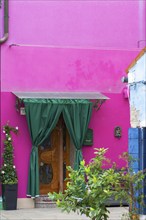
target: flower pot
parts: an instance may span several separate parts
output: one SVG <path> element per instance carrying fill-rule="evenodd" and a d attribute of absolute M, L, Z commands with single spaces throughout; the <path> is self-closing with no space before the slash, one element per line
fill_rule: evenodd
<path fill-rule="evenodd" d="M 132 214 L 131 219 L 134 220 L 140 220 L 140 218 L 138 214 Z"/>
<path fill-rule="evenodd" d="M 16 210 L 17 208 L 17 197 L 18 185 L 16 184 L 2 184 L 2 195 L 3 209 L 6 210 Z"/>

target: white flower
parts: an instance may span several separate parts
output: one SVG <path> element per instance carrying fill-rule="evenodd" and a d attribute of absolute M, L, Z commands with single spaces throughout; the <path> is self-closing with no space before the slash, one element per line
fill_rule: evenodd
<path fill-rule="evenodd" d="M 3 130 L 3 133 L 5 133 L 5 130 Z"/>
<path fill-rule="evenodd" d="M 18 130 L 18 126 L 17 125 L 15 129 Z"/>
<path fill-rule="evenodd" d="M 5 135 L 8 136 L 8 134 Z"/>
<path fill-rule="evenodd" d="M 8 139 L 10 142 L 11 138 L 11 137 L 9 137 Z"/>
<path fill-rule="evenodd" d="M 8 165 L 4 164 L 5 167 Z"/>
<path fill-rule="evenodd" d="M 2 171 L 0 172 L 3 174 L 6 172 Z"/>
<path fill-rule="evenodd" d="M 15 169 L 16 168 L 14 164 L 13 168 Z"/>
<path fill-rule="evenodd" d="M 40 166 L 43 166 L 45 164 L 42 162 L 41 161 Z"/>

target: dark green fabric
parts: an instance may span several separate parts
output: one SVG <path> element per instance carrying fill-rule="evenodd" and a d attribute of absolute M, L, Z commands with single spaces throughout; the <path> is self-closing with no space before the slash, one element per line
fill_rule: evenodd
<path fill-rule="evenodd" d="M 87 129 L 89 121 L 91 116 L 92 108 L 92 103 L 87 100 L 70 100 L 64 99 L 66 100 L 50 99 L 52 100 L 44 99 L 23 99 L 25 106 L 26 115 L 29 129 L 32 142 L 32 149 L 30 157 L 30 164 L 28 182 L 28 190 L 27 192 L 29 196 L 34 197 L 39 195 L 39 177 L 38 154 L 38 146 L 40 145 L 47 139 L 51 132 L 55 127 L 58 121 L 60 114 L 63 112 L 64 119 L 68 130 L 72 140 L 76 148 L 75 169 L 79 168 L 80 161 L 82 160 L 82 153 L 81 149 Z"/>
<path fill-rule="evenodd" d="M 64 104 L 62 105 L 67 104 L 74 104 L 81 103 L 83 104 L 90 103 L 88 100 L 84 99 L 43 99 L 39 98 L 41 99 L 37 98 L 26 98 L 21 100 L 28 103 L 43 103 L 58 104 Z"/>
<path fill-rule="evenodd" d="M 42 144 L 48 137 L 49 135 L 56 125 L 58 121 L 60 115 L 62 111 L 63 107 L 62 105 L 47 103 L 37 103 L 29 102 L 26 100 L 24 100 L 25 106 L 26 115 L 29 129 L 32 142 L 32 149 L 30 157 L 30 165 L 28 183 L 28 189 L 27 194 L 32 197 L 39 195 L 39 176 L 38 157 L 38 146 Z"/>
<path fill-rule="evenodd" d="M 74 169 L 78 170 L 81 161 L 83 158 L 82 153 L 82 149 L 81 151 L 82 146 L 86 133 L 91 116 L 92 110 L 92 104 L 93 103 L 89 102 L 85 104 L 83 103 L 79 103 L 67 105 L 64 105 L 63 114 L 64 120 L 74 145 L 75 145 L 76 151 L 75 160 Z"/>

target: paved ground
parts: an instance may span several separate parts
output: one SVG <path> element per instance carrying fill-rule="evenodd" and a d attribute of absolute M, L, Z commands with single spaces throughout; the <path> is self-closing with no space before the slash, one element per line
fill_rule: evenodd
<path fill-rule="evenodd" d="M 48 208 L 50 209 L 42 208 L 38 208 L 34 209 L 26 209 L 16 210 L 10 211 L 0 210 L 0 220 L 40 220 L 89 220 L 88 218 L 83 215 L 81 216 L 74 213 L 66 214 L 68 213 L 62 213 L 60 209 L 56 208 Z M 127 212 L 128 208 L 127 207 L 123 208 L 119 207 L 111 207 L 113 208 L 109 208 L 110 212 L 110 216 L 109 220 L 121 220 L 121 218 L 122 214 Z"/>

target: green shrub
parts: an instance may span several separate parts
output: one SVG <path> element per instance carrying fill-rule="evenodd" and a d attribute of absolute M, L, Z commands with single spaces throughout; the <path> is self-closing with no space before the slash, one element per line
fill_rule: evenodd
<path fill-rule="evenodd" d="M 0 182 L 3 184 L 16 184 L 18 181 L 17 175 L 16 168 L 14 164 L 14 150 L 12 141 L 12 137 L 11 132 L 15 133 L 16 135 L 18 132 L 18 127 L 10 127 L 8 123 L 4 126 L 3 127 L 3 133 L 5 134 L 4 147 L 3 160 L 3 164 L 1 168 L 0 169 Z"/>
<path fill-rule="evenodd" d="M 108 149 L 100 148 L 96 149 L 95 156 L 90 164 L 85 165 L 85 160 L 81 162 L 79 170 L 74 170 L 70 167 L 68 167 L 69 173 L 69 177 L 67 180 L 67 188 L 64 193 L 60 192 L 59 194 L 55 193 L 49 193 L 49 198 L 53 200 L 57 200 L 57 205 L 64 211 L 70 212 L 71 211 L 77 212 L 79 214 L 84 214 L 93 220 L 107 220 L 109 216 L 109 211 L 107 207 L 107 203 L 111 197 L 116 200 L 120 200 L 122 205 L 123 199 L 127 201 L 130 205 L 130 213 L 136 212 L 136 205 L 137 201 L 142 202 L 143 200 L 143 194 L 136 197 L 135 193 L 130 190 L 139 190 L 142 185 L 142 180 L 144 179 L 144 175 L 142 171 L 141 171 L 136 174 L 130 171 L 126 165 L 121 171 L 117 171 L 115 163 L 108 169 L 103 169 L 103 165 L 106 165 L 110 161 L 104 156 Z M 129 158 L 126 153 L 122 156 L 126 161 L 128 163 Z M 136 175 L 138 178 L 137 180 Z"/>

